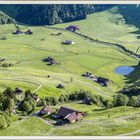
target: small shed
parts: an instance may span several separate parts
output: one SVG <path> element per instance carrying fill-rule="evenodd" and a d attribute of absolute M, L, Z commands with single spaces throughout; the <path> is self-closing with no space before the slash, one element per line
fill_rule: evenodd
<path fill-rule="evenodd" d="M 48 106 L 44 106 L 46 107 L 42 108 L 42 110 L 40 110 L 39 114 L 42 115 L 48 115 L 52 113 L 53 111 L 54 110 L 50 107 Z"/>
<path fill-rule="evenodd" d="M 48 56 L 48 57 L 43 59 L 44 62 L 49 62 L 54 60 L 52 57 Z"/>
<path fill-rule="evenodd" d="M 63 89 L 65 87 L 61 84 L 58 84 L 56 87 L 56 88 Z"/>
<path fill-rule="evenodd" d="M 92 105 L 92 101 L 89 97 L 86 97 L 83 99 L 83 103 L 88 105 Z"/>
<path fill-rule="evenodd" d="M 39 102 L 40 100 L 41 99 L 37 96 L 39 95 L 34 95 L 33 97 L 36 102 Z"/>
<path fill-rule="evenodd" d="M 23 34 L 23 32 L 18 29 L 14 32 L 13 33 L 14 35 L 19 34 Z"/>
<path fill-rule="evenodd" d="M 52 65 L 61 64 L 59 62 L 53 59 L 54 60 L 49 61 L 48 64 L 48 65 Z"/>
<path fill-rule="evenodd" d="M 15 89 L 15 93 L 18 94 L 22 94 L 23 91 L 18 87 L 16 88 Z"/>
<path fill-rule="evenodd" d="M 30 35 L 33 34 L 32 30 L 28 29 L 25 33 L 26 35 Z"/>
<path fill-rule="evenodd" d="M 75 42 L 71 40 L 66 40 L 61 43 L 67 45 L 75 44 Z"/>

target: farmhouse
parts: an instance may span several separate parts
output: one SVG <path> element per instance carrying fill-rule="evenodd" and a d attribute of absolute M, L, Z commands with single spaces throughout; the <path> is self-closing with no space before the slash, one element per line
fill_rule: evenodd
<path fill-rule="evenodd" d="M 61 84 L 58 84 L 56 87 L 56 88 L 63 89 L 65 87 Z"/>
<path fill-rule="evenodd" d="M 79 111 L 75 110 L 65 107 L 61 107 L 58 112 L 57 115 L 58 116 L 63 119 L 69 121 L 71 123 L 75 123 L 73 122 L 77 121 L 81 120 L 84 116 L 84 112 Z"/>
<path fill-rule="evenodd" d="M 40 110 L 39 115 L 48 115 L 52 113 L 53 111 L 53 109 L 51 107 L 47 106 L 46 106 Z"/>
<path fill-rule="evenodd" d="M 61 43 L 67 45 L 75 44 L 76 43 L 71 40 L 66 40 Z"/>
<path fill-rule="evenodd" d="M 52 57 L 48 56 L 48 57 L 43 59 L 44 62 L 48 62 L 54 60 Z"/>
<path fill-rule="evenodd" d="M 32 30 L 28 29 L 25 33 L 26 35 L 30 35 L 33 34 Z"/>
<path fill-rule="evenodd" d="M 96 82 L 103 86 L 108 86 L 109 80 L 109 79 L 101 77 L 97 77 L 97 81 Z"/>
<path fill-rule="evenodd" d="M 92 74 L 89 72 L 84 73 L 86 74 L 82 74 L 82 76 L 86 77 L 90 77 Z"/>
<path fill-rule="evenodd" d="M 52 60 L 48 62 L 48 65 L 55 65 L 60 63 L 55 60 Z"/>
<path fill-rule="evenodd" d="M 60 63 L 58 62 L 51 57 L 48 57 L 43 59 L 44 62 L 48 62 L 48 65 L 55 65 Z"/>
<path fill-rule="evenodd" d="M 23 32 L 18 29 L 16 31 L 11 34 L 17 35 L 15 34 L 23 34 Z"/>
<path fill-rule="evenodd" d="M 84 74 L 82 74 L 82 76 L 87 77 L 91 79 L 96 80 L 98 78 L 94 75 L 91 74 L 93 73 L 87 72 Z"/>
<path fill-rule="evenodd" d="M 92 102 L 90 98 L 89 97 L 85 97 L 83 100 L 83 104 L 92 105 Z"/>
<path fill-rule="evenodd" d="M 15 93 L 18 94 L 22 94 L 23 91 L 18 87 L 16 88 L 15 89 Z"/>
<path fill-rule="evenodd" d="M 71 25 L 67 27 L 66 26 L 66 30 L 68 30 L 72 32 L 76 32 L 74 31 L 79 30 L 81 29 L 77 26 L 79 25 Z"/>

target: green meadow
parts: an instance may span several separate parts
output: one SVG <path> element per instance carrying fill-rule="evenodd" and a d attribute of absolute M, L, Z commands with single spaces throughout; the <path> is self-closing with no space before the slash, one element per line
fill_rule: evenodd
<path fill-rule="evenodd" d="M 19 87 L 25 90 L 29 89 L 32 91 L 36 91 L 39 97 L 53 96 L 58 97 L 62 94 L 68 94 L 74 91 L 77 91 L 81 89 L 89 91 L 93 94 L 100 95 L 107 99 L 112 100 L 113 95 L 131 81 L 130 80 L 134 81 L 138 78 L 139 72 L 138 70 L 134 71 L 132 75 L 125 77 L 115 73 L 115 69 L 119 66 L 134 66 L 138 64 L 138 59 L 134 58 L 119 51 L 117 49 L 107 45 L 98 44 L 91 42 L 87 39 L 85 39 L 80 36 L 68 31 L 63 31 L 47 28 L 44 26 L 27 26 L 19 25 L 22 31 L 29 29 L 33 30 L 33 35 L 13 35 L 12 32 L 16 31 L 15 25 L 11 24 L 7 25 L 0 25 L 0 36 L 6 36 L 8 40 L 0 40 L 0 58 L 5 58 L 7 62 L 14 64 L 12 67 L 6 69 L 1 67 L 0 72 L 0 91 L 2 92 L 6 87 L 10 87 L 14 88 Z M 13 121 L 9 127 L 0 131 L 0 135 L 9 136 L 9 135 L 26 136 L 32 136 L 36 135 L 43 136 L 82 136 L 80 135 L 89 136 L 104 136 L 102 135 L 114 136 L 132 132 L 140 129 L 140 108 L 124 107 L 118 107 L 105 110 L 95 105 L 91 106 L 75 103 L 69 103 L 65 104 L 61 104 L 55 107 L 66 106 L 87 112 L 89 115 L 74 124 L 56 127 L 47 125 L 42 121 L 37 118 L 30 116 L 18 121 Z M 138 31 L 134 26 L 125 24 L 123 17 L 115 12 L 115 9 L 107 11 L 95 13 L 88 16 L 86 20 L 77 21 L 69 23 L 54 25 L 54 27 L 64 28 L 72 24 L 80 26 L 80 32 L 95 39 L 111 42 L 118 42 L 127 48 L 135 52 L 140 42 L 140 40 L 136 37 L 139 36 L 133 32 Z M 84 72 L 90 72 L 95 75 L 107 78 L 113 81 L 109 87 L 103 87 L 89 79 L 81 76 Z M 61 64 L 50 66 L 46 63 L 41 60 L 49 56 L 53 57 L 56 60 Z M 68 46 L 61 43 L 66 40 L 72 40 L 76 43 Z M 57 89 L 55 85 L 63 84 L 65 88 L 63 89 Z M 63 33 L 59 36 L 52 36 L 51 33 L 57 33 L 59 32 Z M 18 116 L 13 115 L 13 119 Z M 109 114 L 111 118 L 107 118 Z M 73 80 L 71 83 L 71 76 Z"/>

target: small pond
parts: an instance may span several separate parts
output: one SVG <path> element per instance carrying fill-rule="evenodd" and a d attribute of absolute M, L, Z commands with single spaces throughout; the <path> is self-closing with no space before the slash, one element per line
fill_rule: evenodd
<path fill-rule="evenodd" d="M 130 66 L 120 66 L 115 69 L 115 73 L 123 75 L 129 75 L 133 70 L 134 72 L 135 68 Z"/>

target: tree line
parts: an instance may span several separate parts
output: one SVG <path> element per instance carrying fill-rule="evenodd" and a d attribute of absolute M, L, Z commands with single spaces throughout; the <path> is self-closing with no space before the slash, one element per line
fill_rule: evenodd
<path fill-rule="evenodd" d="M 8 87 L 8 88 L 5 89 L 4 92 L 0 93 L 0 129 L 5 128 L 9 126 L 11 119 L 11 114 L 15 108 L 16 110 L 16 114 L 24 116 L 31 114 L 35 109 L 37 107 L 43 107 L 47 105 L 50 106 L 55 106 L 62 103 L 67 103 L 75 101 L 80 101 L 87 97 L 91 100 L 92 104 L 95 104 L 102 107 L 106 109 L 121 106 L 125 106 L 140 107 L 140 95 L 136 96 L 127 96 L 126 94 L 120 93 L 116 93 L 116 95 L 114 95 L 112 100 L 109 100 L 100 95 L 92 94 L 91 92 L 82 90 L 71 92 L 73 93 L 66 94 L 62 94 L 58 97 L 54 97 L 48 96 L 44 98 L 41 98 L 38 102 L 35 100 L 36 94 L 30 92 L 32 91 L 28 90 L 25 91 L 23 100 L 19 101 L 16 97 L 16 95 L 15 91 Z"/>
<path fill-rule="evenodd" d="M 85 19 L 89 13 L 90 14 L 93 13 L 97 11 L 101 11 L 107 9 L 113 5 L 104 5 L 80 4 L 74 5 L 76 4 L 69 4 L 65 5 L 59 4 L 45 4 L 41 5 L 30 4 L 27 4 L 23 5 L 0 5 L 0 10 L 1 10 L 13 18 L 17 21 L 23 24 L 38 25 L 51 25 L 64 22 L 69 22 L 77 20 Z"/>

